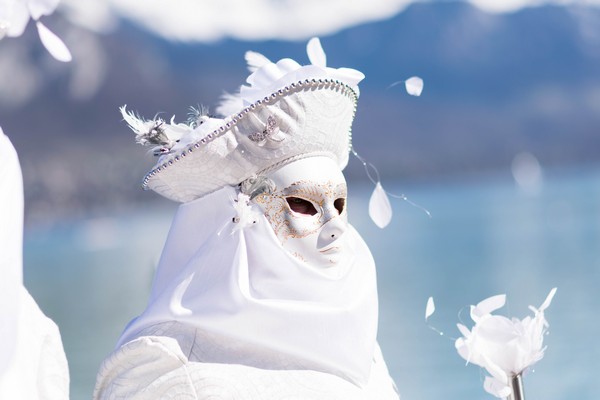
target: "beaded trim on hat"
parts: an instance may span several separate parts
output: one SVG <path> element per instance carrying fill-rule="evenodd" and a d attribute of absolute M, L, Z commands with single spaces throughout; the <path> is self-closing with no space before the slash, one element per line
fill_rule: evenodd
<path fill-rule="evenodd" d="M 327 78 L 314 78 L 295 82 L 280 89 L 248 106 L 238 113 L 228 117 L 229 121 L 205 136 L 205 137 L 189 145 L 170 159 L 152 169 L 143 179 L 142 186 L 143 190 L 149 190 L 148 184 L 151 179 L 158 174 L 203 146 L 223 135 L 230 130 L 248 114 L 259 106 L 273 103 L 278 99 L 293 92 L 314 88 L 334 90 L 339 90 L 345 95 L 351 98 L 354 105 L 353 110 L 353 118 L 356 112 L 358 95 L 354 89 L 341 81 Z M 349 145 L 349 150 L 352 146 L 352 133 L 350 129 L 348 133 Z M 277 162 L 277 166 L 287 164 L 287 160 Z"/>

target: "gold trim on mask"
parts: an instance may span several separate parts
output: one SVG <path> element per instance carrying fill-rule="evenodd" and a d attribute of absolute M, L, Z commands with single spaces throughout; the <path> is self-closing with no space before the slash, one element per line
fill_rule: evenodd
<path fill-rule="evenodd" d="M 263 208 L 265 216 L 272 226 L 275 233 L 284 244 L 289 238 L 302 238 L 315 233 L 324 225 L 336 217 L 346 218 L 347 188 L 345 183 L 335 183 L 330 181 L 323 183 L 317 183 L 310 181 L 298 181 L 279 191 L 275 191 L 270 194 L 262 193 L 253 200 Z M 287 202 L 288 197 L 297 197 L 312 203 L 317 211 L 316 215 L 308 215 L 300 214 L 292 210 Z M 306 229 L 298 229 L 290 225 L 293 219 L 301 219 L 310 222 Z M 334 207 L 334 202 L 340 198 L 344 198 L 344 206 L 341 213 Z"/>

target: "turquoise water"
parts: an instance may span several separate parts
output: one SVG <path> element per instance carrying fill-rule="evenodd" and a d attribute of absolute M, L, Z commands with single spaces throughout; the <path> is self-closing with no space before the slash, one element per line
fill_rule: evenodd
<path fill-rule="evenodd" d="M 540 305 L 551 288 L 557 286 L 558 292 L 546 314 L 550 326 L 545 357 L 525 379 L 526 398 L 548 400 L 569 399 L 590 400 L 598 398 L 600 383 L 594 376 L 600 369 L 600 347 L 596 342 L 600 328 L 595 312 L 600 306 L 600 184 L 600 170 L 546 173 L 543 187 L 538 195 L 527 195 L 516 188 L 512 180 L 499 178 L 480 181 L 404 187 L 388 183 L 385 189 L 406 195 L 432 212 L 432 218 L 401 200 L 393 201 L 395 215 L 392 224 L 382 231 L 371 223 L 366 212 L 371 186 L 351 185 L 349 208 L 351 220 L 368 243 L 377 262 L 380 300 L 380 324 L 379 337 L 388 365 L 404 399 L 492 399 L 482 388 L 483 375 L 477 367 L 465 364 L 455 351 L 452 339 L 458 334 L 455 325 L 460 320 L 470 326 L 467 306 L 494 294 L 507 293 L 508 304 L 500 313 L 521 318 L 528 314 L 527 305 Z M 25 242 L 25 283 L 41 307 L 60 326 L 71 371 L 72 399 L 90 399 L 99 363 L 111 350 L 125 324 L 144 308 L 153 272 L 174 211 L 173 207 L 166 209 L 148 209 L 126 215 L 107 215 L 101 218 L 74 222 L 52 229 L 28 229 Z M 424 323 L 425 302 L 429 296 L 435 297 L 437 309 L 430 323 L 446 334 L 440 337 Z"/>

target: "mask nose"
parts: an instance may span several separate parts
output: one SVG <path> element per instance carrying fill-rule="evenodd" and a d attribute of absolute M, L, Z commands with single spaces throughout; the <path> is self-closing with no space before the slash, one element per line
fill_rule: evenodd
<path fill-rule="evenodd" d="M 325 247 L 339 239 L 343 236 L 347 229 L 347 222 L 342 218 L 336 216 L 324 225 L 319 235 L 317 246 L 321 248 Z"/>

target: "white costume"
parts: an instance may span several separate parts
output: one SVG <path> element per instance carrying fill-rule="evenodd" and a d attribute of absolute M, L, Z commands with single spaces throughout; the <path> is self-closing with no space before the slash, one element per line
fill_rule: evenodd
<path fill-rule="evenodd" d="M 350 145 L 350 130 L 357 98 L 357 84 L 363 76 L 356 70 L 327 68 L 319 40 L 309 41 L 309 57 L 314 65 L 302 67 L 288 58 L 275 64 L 254 53 L 247 55 L 254 72 L 248 79 L 249 86 L 243 86 L 238 97 L 231 98 L 221 111 L 239 109 L 223 120 L 201 116 L 191 125 L 141 120 L 123 110 L 127 122 L 138 132 L 138 142 L 158 144 L 159 164 L 148 175 L 143 184 L 169 198 L 183 202 L 174 220 L 157 270 L 147 310 L 127 326 L 116 351 L 105 360 L 98 375 L 94 398 L 99 399 L 129 398 L 258 399 L 399 399 L 376 341 L 377 323 L 377 299 L 374 261 L 365 243 L 347 222 L 346 183 L 341 171 L 347 162 Z"/>
<path fill-rule="evenodd" d="M 64 400 L 69 398 L 69 376 L 67 363 L 58 328 L 54 322 L 45 316 L 22 283 L 23 190 L 21 172 L 17 155 L 10 141 L 0 129 L 0 191 L 0 277 L 0 399 L 32 399 Z"/>

